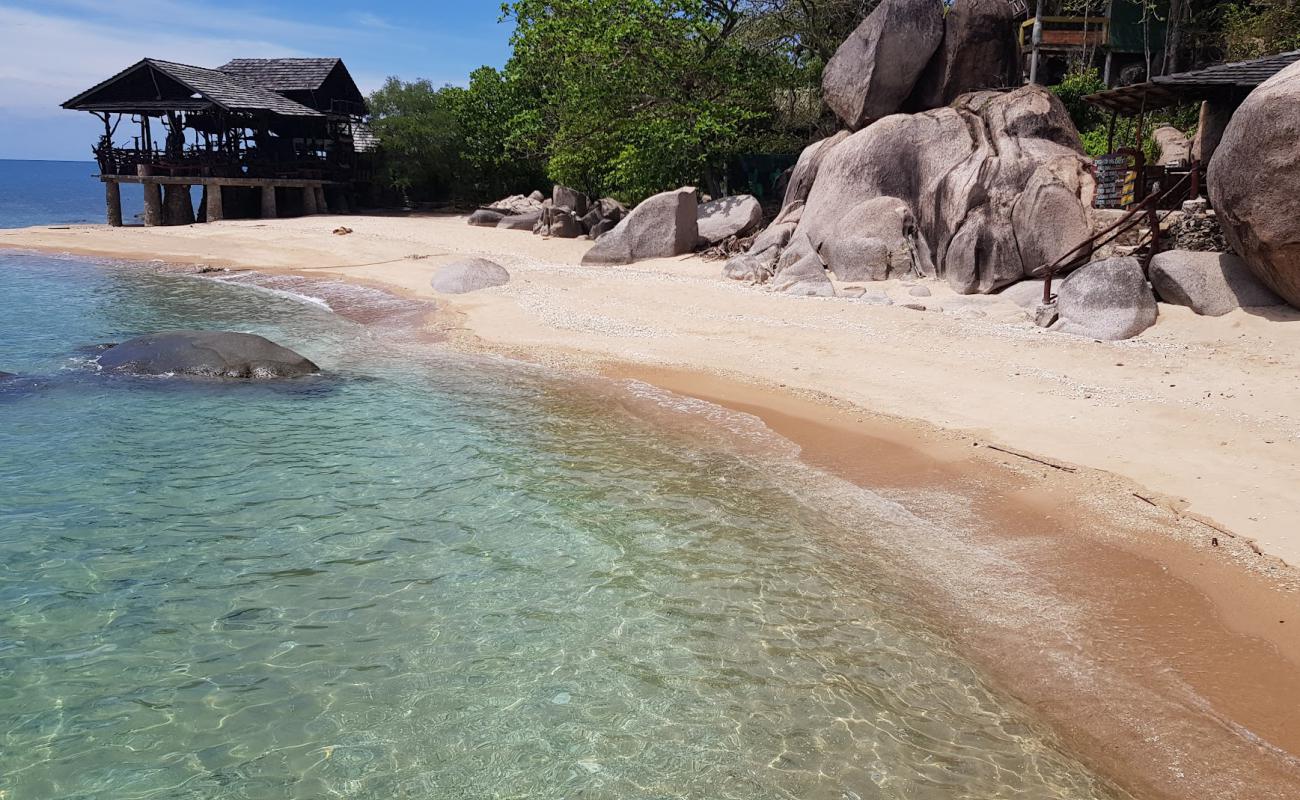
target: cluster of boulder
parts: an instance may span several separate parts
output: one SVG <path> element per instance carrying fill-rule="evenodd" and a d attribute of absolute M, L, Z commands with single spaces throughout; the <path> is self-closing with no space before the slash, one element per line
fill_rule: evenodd
<path fill-rule="evenodd" d="M 780 213 L 745 254 L 728 262 L 723 274 L 801 295 L 834 295 L 831 275 L 841 281 L 879 280 L 906 275 L 946 279 L 960 293 L 989 293 L 1026 278 L 1042 276 L 1045 268 L 1092 232 L 1091 207 L 1096 188 L 1076 130 L 1060 100 L 1038 85 L 1003 92 L 1018 66 L 1009 4 L 982 0 L 958 0 L 948 15 L 934 0 L 884 0 L 830 59 L 824 73 L 824 97 L 846 129 L 805 149 L 792 172 Z"/>
<path fill-rule="evenodd" d="M 1105 224 L 1092 208 L 1097 186 L 1075 126 L 1058 98 L 1036 84 L 1008 90 L 1018 69 L 1011 4 L 994 0 L 956 0 L 948 14 L 933 0 L 883 0 L 840 48 L 824 70 L 823 95 L 845 129 L 806 148 L 791 172 L 780 212 L 744 253 L 727 261 L 723 275 L 796 295 L 836 296 L 835 284 L 921 276 L 944 280 L 959 294 L 994 293 L 1021 282 L 1035 280 Z M 1219 217 L 1203 208 L 1184 213 L 1174 240 L 1184 249 L 1160 255 L 1147 270 L 1133 257 L 1101 258 L 1060 281 L 1055 305 L 1032 309 L 1037 321 L 1054 329 L 1105 339 L 1129 338 L 1155 323 L 1158 298 L 1215 316 L 1239 307 L 1274 305 L 1282 298 L 1300 306 L 1300 237 L 1292 236 L 1300 179 L 1300 149 L 1294 148 L 1294 131 L 1300 128 L 1300 66 L 1294 66 L 1261 87 L 1229 122 L 1213 158 L 1209 182 Z M 1187 163 L 1198 144 L 1173 128 L 1158 131 L 1164 163 Z M 1224 239 L 1242 258 L 1216 252 Z M 1276 106 L 1286 112 L 1263 119 Z"/>
<path fill-rule="evenodd" d="M 550 199 L 537 192 L 528 196 L 516 195 L 474 212 L 468 219 L 470 225 L 518 230 L 530 230 L 536 234 L 559 238 L 586 238 L 597 241 L 583 263 L 605 265 L 626 264 L 641 260 L 681 255 L 746 234 L 762 224 L 763 210 L 758 200 L 751 195 L 739 195 L 701 202 L 695 187 L 685 187 L 651 197 L 630 211 L 618 201 L 608 197 L 593 201 L 574 189 L 556 185 Z"/>
<path fill-rule="evenodd" d="M 557 185 L 548 199 L 538 190 L 527 196 L 521 195 L 511 196 L 474 212 L 467 221 L 474 226 L 529 231 L 539 235 L 561 238 L 597 238 L 612 229 L 627 213 L 627 209 L 613 198 L 603 198 L 593 202 L 585 195 L 572 189 Z"/>

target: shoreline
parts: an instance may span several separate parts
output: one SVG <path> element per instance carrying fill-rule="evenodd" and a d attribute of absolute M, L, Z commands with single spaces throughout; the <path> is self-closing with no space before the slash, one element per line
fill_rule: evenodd
<path fill-rule="evenodd" d="M 617 359 L 606 352 L 578 348 L 555 330 L 604 328 L 602 335 L 639 340 L 651 337 L 609 306 L 584 318 L 554 316 L 507 334 L 502 329 L 518 324 L 521 300 L 555 290 L 547 283 L 527 295 L 533 271 L 523 264 L 509 266 L 523 288 L 442 299 L 425 329 L 459 348 L 497 353 L 618 381 L 632 379 L 758 417 L 774 432 L 800 446 L 804 464 L 921 509 L 938 489 L 951 490 L 968 504 L 954 510 L 964 521 L 966 542 L 1000 555 L 1003 572 L 978 577 L 1035 584 L 1035 591 L 1018 597 L 990 594 L 993 584 L 972 580 L 935 602 L 956 639 L 999 684 L 1041 714 L 1085 763 L 1142 797 L 1288 797 L 1300 784 L 1300 732 L 1289 729 L 1287 710 L 1300 706 L 1300 638 L 1284 635 L 1285 622 L 1300 623 L 1299 575 L 1274 556 L 1258 554 L 1249 539 L 1233 537 L 1226 526 L 1184 509 L 1184 502 L 1142 489 L 1143 483 L 1048 451 L 1005 445 L 996 428 L 981 432 L 873 409 L 814 380 L 782 383 L 742 370 L 700 369 L 654 357 Z M 259 257 L 254 248 L 223 265 L 343 280 L 421 300 L 433 297 L 419 286 L 440 260 L 397 257 L 361 266 L 304 268 L 303 255 L 279 255 L 271 266 L 248 263 Z M 559 264 L 547 267 L 565 278 L 691 285 L 700 262 L 636 264 L 624 273 Z M 1044 597 L 1071 601 L 1070 624 L 1041 625 L 1032 617 Z M 580 253 L 584 243 L 543 241 L 516 232 L 507 240 L 544 253 L 552 243 Z M 157 261 L 161 254 L 96 249 L 101 243 L 79 254 Z M 165 261 L 220 264 L 208 248 L 187 258 L 162 253 Z M 939 316 L 887 308 L 892 323 Z M 924 543 L 918 565 L 945 543 Z M 765 295 L 769 301 L 808 306 L 801 300 Z M 1170 765 L 1171 774 L 1153 774 L 1152 764 Z M 1146 699 L 1148 707 L 1137 717 L 1132 703 Z M 718 264 L 703 265 L 717 281 Z M 764 293 L 724 284 L 727 291 Z M 1140 347 L 1117 347 L 1126 358 Z M 347 218 L 350 226 L 375 218 Z M 407 249 L 424 241 L 397 241 Z"/>

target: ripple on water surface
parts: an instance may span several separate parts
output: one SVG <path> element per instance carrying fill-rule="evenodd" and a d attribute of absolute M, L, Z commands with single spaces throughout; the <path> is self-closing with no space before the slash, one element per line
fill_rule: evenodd
<path fill-rule="evenodd" d="M 528 370 L 398 344 L 313 305 L 233 286 L 80 261 L 0 256 L 1 341 L 16 343 L 9 369 L 51 378 L 0 405 L 0 796 L 5 798 L 638 797 L 743 798 L 1088 798 L 1109 796 L 1102 785 L 1028 724 L 1021 709 L 991 691 L 909 608 L 909 588 L 886 567 L 838 548 L 845 532 L 789 490 L 773 464 L 658 428 L 602 394 L 581 392 Z M 87 344 L 169 327 L 226 327 L 266 334 L 318 361 L 331 375 L 298 388 L 100 379 L 69 353 Z M 710 419 L 710 426 L 748 438 L 752 421 Z M 866 495 L 859 536 L 892 522 L 872 517 Z"/>

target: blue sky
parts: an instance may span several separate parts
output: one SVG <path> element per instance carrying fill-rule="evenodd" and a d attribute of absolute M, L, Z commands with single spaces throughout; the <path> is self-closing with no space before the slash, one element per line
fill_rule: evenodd
<path fill-rule="evenodd" d="M 370 92 L 390 74 L 407 79 L 426 78 L 437 83 L 464 84 L 470 71 L 482 65 L 501 66 L 509 55 L 510 25 L 498 23 L 500 0 L 432 0 L 370 4 L 332 0 L 296 0 L 260 4 L 237 0 L 216 3 L 185 0 L 0 0 L 0 158 L 89 160 L 89 151 L 102 127 L 92 115 L 58 109 L 58 104 L 145 56 L 205 66 L 217 66 L 234 57 L 307 56 L 341 56 L 363 91 Z"/>

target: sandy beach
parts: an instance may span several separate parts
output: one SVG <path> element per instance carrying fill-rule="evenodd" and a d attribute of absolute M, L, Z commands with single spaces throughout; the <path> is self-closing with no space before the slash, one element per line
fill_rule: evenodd
<path fill-rule="evenodd" d="M 933 296 L 917 298 L 896 281 L 869 286 L 869 292 L 891 294 L 897 305 L 882 308 L 846 298 L 792 298 L 723 280 L 720 264 L 690 257 L 618 267 L 577 266 L 590 243 L 466 226 L 462 217 L 353 217 L 234 221 L 213 225 L 147 229 L 86 226 L 0 231 L 0 246 L 337 276 L 436 301 L 443 313 L 436 324 L 487 349 L 593 369 L 601 363 L 670 367 L 727 376 L 756 386 L 808 393 L 902 420 L 914 421 L 1065 464 L 1113 473 L 1146 488 L 1155 504 L 1204 521 L 1207 535 L 1217 528 L 1254 541 L 1265 555 L 1300 565 L 1300 527 L 1295 524 L 1295 487 L 1300 484 L 1300 398 L 1294 391 L 1300 371 L 1300 312 L 1270 312 L 1267 318 L 1242 309 L 1220 318 L 1197 317 L 1185 308 L 1162 305 L 1159 324 L 1135 341 L 1105 343 L 1042 331 L 1029 324 L 1019 308 L 1001 297 L 956 297 L 943 283 L 925 283 Z M 505 287 L 458 297 L 437 297 L 427 284 L 436 267 L 465 255 L 491 256 L 512 271 L 513 281 Z M 354 229 L 348 236 L 330 234 L 340 224 Z M 904 308 L 905 303 L 924 304 L 928 312 Z"/>
<path fill-rule="evenodd" d="M 936 587 L 934 609 L 951 621 L 951 633 L 1015 695 L 1041 713 L 1088 762 L 1140 797 L 1291 797 L 1300 783 L 1300 741 L 1291 719 L 1300 697 L 1300 602 L 1300 526 L 1295 525 L 1295 487 L 1300 484 L 1300 312 L 1206 318 L 1163 304 L 1158 325 L 1129 343 L 1103 343 L 1039 330 L 1006 298 L 956 296 L 941 283 L 925 282 L 926 298 L 896 280 L 866 288 L 893 297 L 895 306 L 875 306 L 852 298 L 794 298 L 723 280 L 720 263 L 689 257 L 617 267 L 580 267 L 588 243 L 466 226 L 462 216 L 320 216 L 152 229 L 81 226 L 0 231 L 4 247 L 342 278 L 436 303 L 427 328 L 455 346 L 507 355 L 619 381 L 638 380 L 752 414 L 801 447 L 803 462 L 825 473 L 882 492 L 910 514 L 957 531 L 941 541 L 891 543 L 902 562 L 925 568 Z M 510 285 L 463 296 L 439 296 L 427 287 L 436 267 L 465 255 L 490 257 L 512 272 Z"/>

